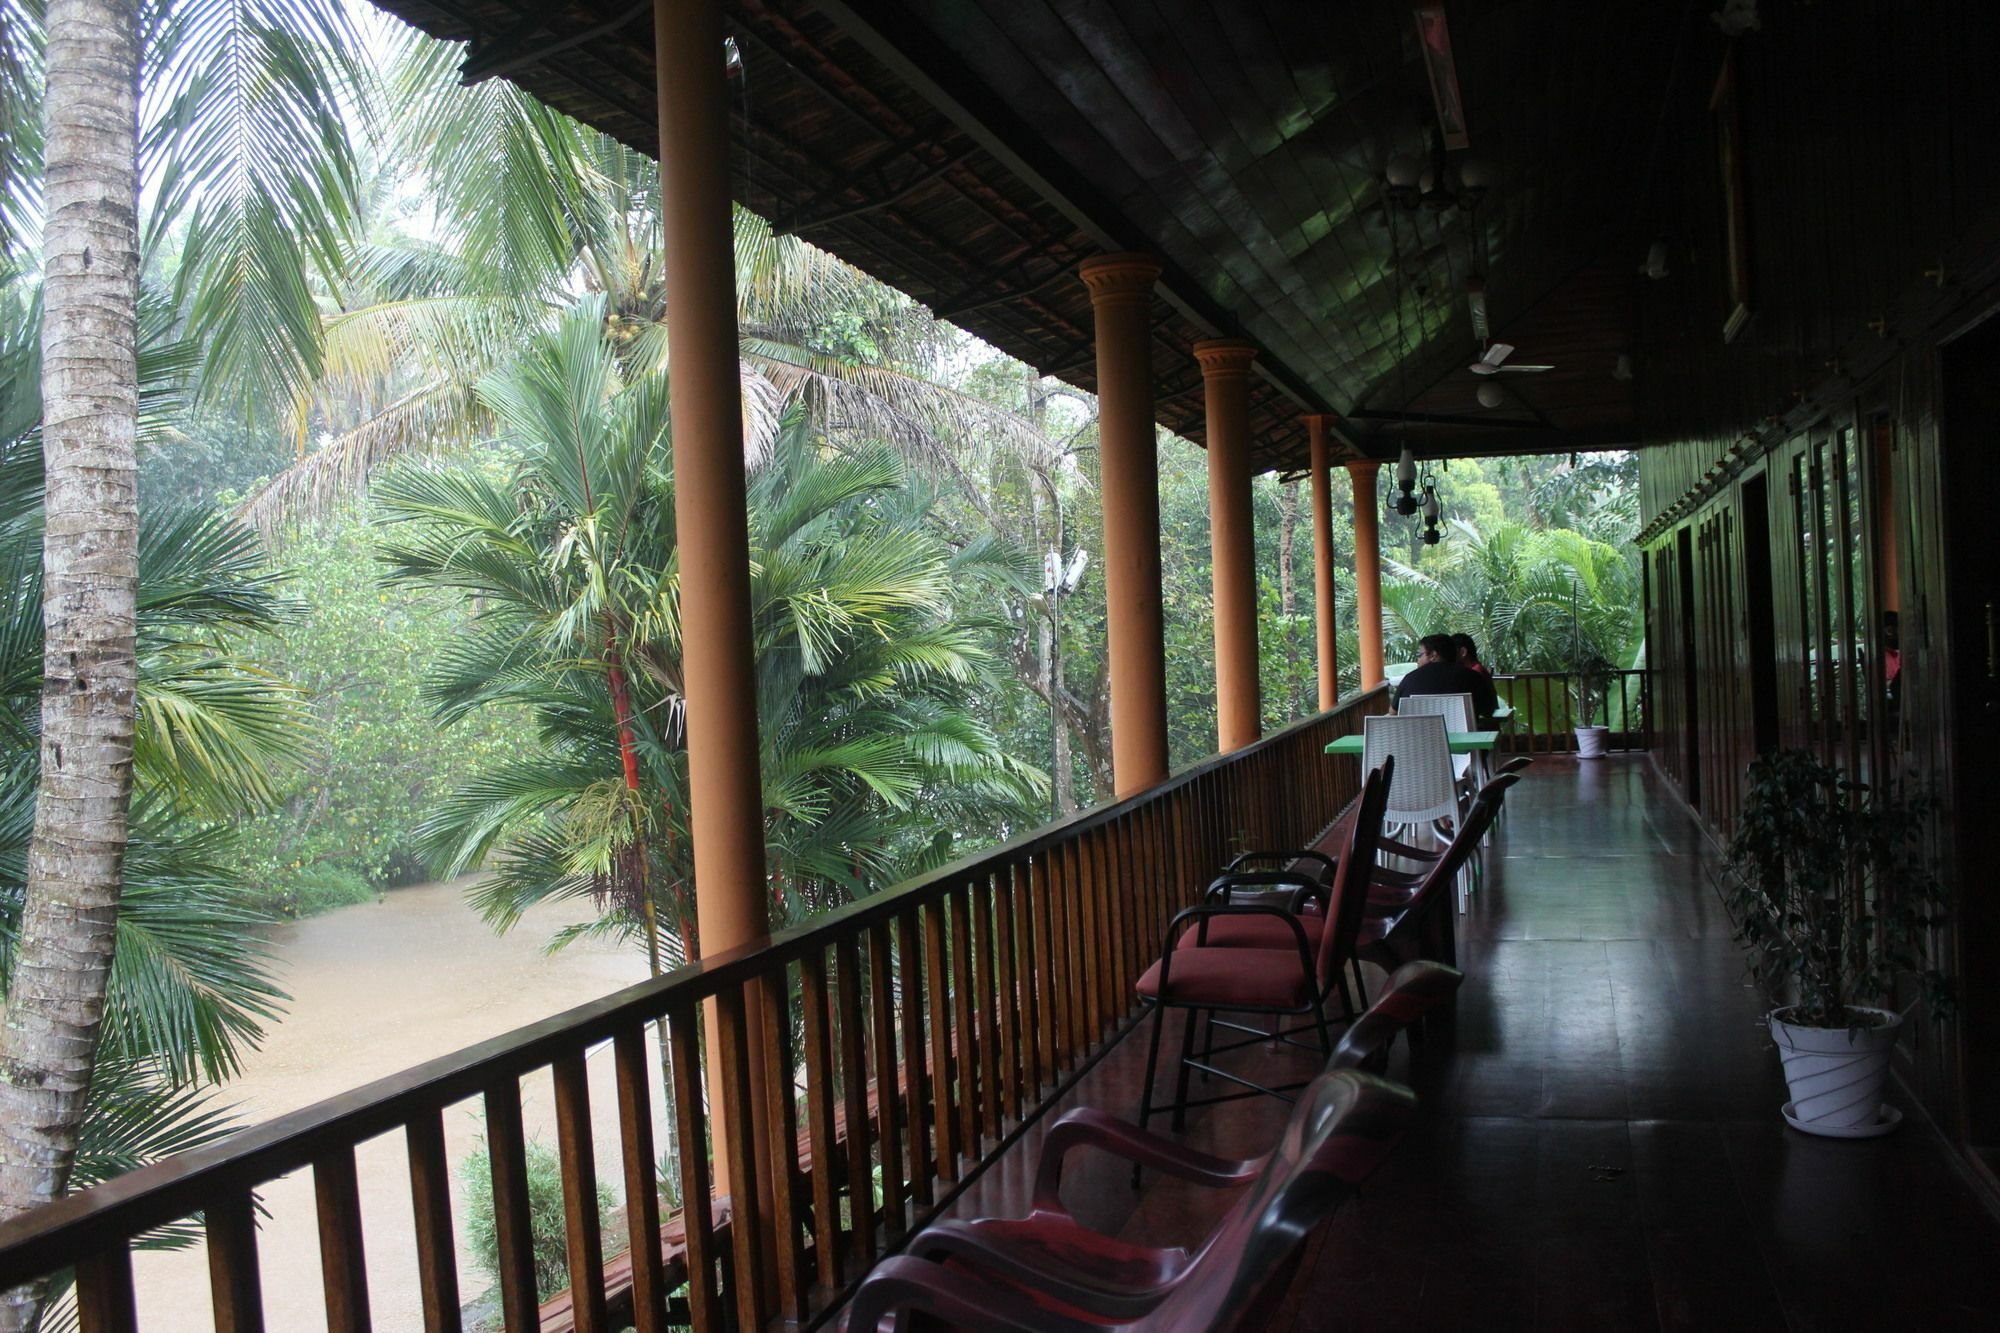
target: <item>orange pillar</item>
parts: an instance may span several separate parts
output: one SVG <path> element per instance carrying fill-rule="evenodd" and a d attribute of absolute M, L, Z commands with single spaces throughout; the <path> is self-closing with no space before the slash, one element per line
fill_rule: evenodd
<path fill-rule="evenodd" d="M 721 11 L 717 0 L 655 0 L 656 60 L 663 196 L 664 279 L 671 316 L 668 327 L 691 827 L 701 953 L 718 954 L 768 935 L 766 863 L 754 677 L 731 201 L 727 159 L 729 132 Z M 736 1095 L 730 1074 L 749 1085 L 753 1117 L 760 1106 L 761 1061 L 751 1059 L 746 1081 L 721 1041 L 715 1004 L 708 1006 L 710 1096 L 718 1188 L 728 1188 L 731 1167 L 754 1170 L 762 1199 L 769 1200 L 768 1159 L 756 1143 L 732 1143 L 723 1106 Z M 753 1000 L 744 1019 L 750 1034 L 758 1034 L 761 1012 Z"/>
<path fill-rule="evenodd" d="M 1253 343 L 1232 338 L 1198 341 L 1193 349 L 1204 374 L 1208 452 L 1219 751 L 1227 752 L 1254 742 L 1261 735 L 1254 541 L 1249 454 L 1248 374 L 1257 351 Z"/>
<path fill-rule="evenodd" d="M 1315 607 L 1320 710 L 1333 709 L 1338 699 L 1338 678 L 1334 562 L 1332 545 L 1330 460 L 1327 438 L 1327 417 L 1311 414 L 1305 418 L 1309 430 L 1315 585 Z"/>
<path fill-rule="evenodd" d="M 1091 295 L 1095 318 L 1114 783 L 1120 797 L 1151 787 L 1168 777 L 1157 466 L 1150 354 L 1150 303 L 1161 265 L 1146 254 L 1113 254 L 1086 260 L 1078 270 Z"/>
<path fill-rule="evenodd" d="M 1356 594 L 1362 689 L 1369 689 L 1385 680 L 1380 581 L 1379 508 L 1376 479 L 1381 463 L 1372 460 L 1346 464 L 1352 485 L 1354 512 Z"/>

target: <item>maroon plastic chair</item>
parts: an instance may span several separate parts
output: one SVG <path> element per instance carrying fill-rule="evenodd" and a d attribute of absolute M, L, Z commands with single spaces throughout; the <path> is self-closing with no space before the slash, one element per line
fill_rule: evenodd
<path fill-rule="evenodd" d="M 1415 884 L 1377 881 L 1371 891 L 1363 925 L 1356 942 L 1355 958 L 1390 970 L 1420 957 L 1456 963 L 1456 932 L 1451 900 L 1451 886 L 1487 833 L 1503 805 L 1506 790 L 1519 780 L 1517 774 L 1502 774 L 1483 786 L 1455 836 L 1437 862 Z"/>
<path fill-rule="evenodd" d="M 1196 1330 L 1255 1330 L 1267 1327 L 1298 1265 L 1303 1241 L 1353 1194 L 1402 1139 L 1416 1102 L 1410 1091 L 1367 1074 L 1340 1069 L 1311 1082 L 1271 1153 L 1261 1158 L 1235 1162 L 1195 1152 L 1096 1111 L 1066 1115 L 1048 1134 L 1035 1198 L 1059 1208 L 1060 1163 L 1067 1149 L 1087 1142 L 1179 1178 L 1216 1187 L 1248 1187 L 1201 1247 L 1164 1274 L 1154 1253 L 1075 1228 L 1080 1249 L 1059 1269 L 980 1257 L 980 1268 L 904 1256 L 880 1264 L 857 1289 L 844 1327 L 852 1333 L 903 1333 L 944 1328 L 971 1333 L 1192 1333 Z"/>
<path fill-rule="evenodd" d="M 1172 1109 L 1174 1129 L 1183 1127 L 1187 1109 L 1252 1095 L 1272 1095 L 1288 1101 L 1302 1083 L 1270 1088 L 1193 1057 L 1198 1018 L 1218 1013 L 1311 1016 L 1321 1052 L 1330 1055 L 1333 1047 L 1325 1008 L 1359 937 L 1368 891 L 1368 871 L 1373 863 L 1394 765 L 1386 764 L 1366 777 L 1352 830 L 1331 890 L 1331 911 L 1315 947 L 1296 914 L 1275 905 L 1202 904 L 1182 910 L 1169 925 L 1160 957 L 1137 982 L 1138 995 L 1153 1008 L 1147 1067 L 1137 1121 L 1144 1128 L 1154 1110 L 1153 1093 L 1165 1010 L 1173 1007 L 1187 1011 Z M 1199 939 L 1215 923 L 1249 915 L 1281 921 L 1290 938 L 1283 948 L 1201 947 Z M 1187 1095 L 1189 1074 L 1194 1067 L 1249 1089 L 1190 1102 Z M 1196 946 L 1180 949 L 1179 941 L 1192 930 Z M 1267 1040 L 1270 1034 L 1253 1030 L 1249 1040 Z"/>
<path fill-rule="evenodd" d="M 913 1256 L 974 1268 L 987 1279 L 1033 1291 L 1073 1313 L 1083 1309 L 1095 1317 L 1131 1317 L 1157 1304 L 1206 1243 L 1157 1250 L 1128 1244 L 1087 1229 L 1068 1212 L 1060 1197 L 1061 1175 L 1068 1152 L 1082 1146 L 1106 1151 L 1144 1166 L 1169 1158 L 1207 1160 L 1168 1140 L 1091 1109 L 1078 1109 L 1058 1119 L 1043 1142 L 1030 1214 L 1025 1217 L 941 1222 L 923 1231 L 907 1248 Z M 1463 982 L 1463 974 L 1436 962 L 1418 961 L 1398 971 L 1374 1005 L 1344 1033 L 1325 1072 L 1354 1068 L 1379 1073 L 1394 1037 L 1446 1001 Z M 1241 1172 L 1260 1168 L 1258 1162 L 1238 1164 Z"/>

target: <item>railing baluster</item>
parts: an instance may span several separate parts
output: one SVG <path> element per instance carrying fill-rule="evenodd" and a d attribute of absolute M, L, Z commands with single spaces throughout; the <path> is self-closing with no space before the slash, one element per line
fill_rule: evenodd
<path fill-rule="evenodd" d="M 979 1157 L 981 1128 L 979 1074 L 979 1042 L 973 1019 L 974 975 L 972 955 L 969 888 L 961 885 L 950 893 L 950 972 L 953 1030 L 953 1060 L 957 1086 L 958 1150 L 970 1160 Z"/>
<path fill-rule="evenodd" d="M 503 1317 L 509 1329 L 537 1327 L 539 1299 L 535 1271 L 519 1085 L 518 1077 L 509 1075 L 485 1090 L 484 1099 Z"/>
<path fill-rule="evenodd" d="M 757 1184 L 757 1144 L 746 997 L 742 989 L 729 986 L 713 997 L 717 1051 L 711 1052 L 711 1067 L 716 1083 L 710 1097 L 720 1099 L 722 1111 L 722 1153 L 731 1202 L 731 1302 L 739 1329 L 760 1329 L 769 1315 L 764 1267 L 764 1235 Z"/>
<path fill-rule="evenodd" d="M 204 1224 L 215 1333 L 262 1333 L 264 1322 L 253 1197 L 246 1189 L 209 1204 L 204 1210 Z M 457 1316 L 457 1305 L 452 1306 L 452 1315 Z"/>
<path fill-rule="evenodd" d="M 1011 866 L 1013 900 L 1016 920 L 1015 941 L 1021 1065 L 1021 1100 L 1015 1105 L 1017 1117 L 1038 1098 L 1044 1079 L 1045 1024 L 1039 987 L 1042 968 L 1035 886 L 1036 876 L 1032 860 L 1024 859 Z"/>
<path fill-rule="evenodd" d="M 1098 842 L 1100 874 L 1103 882 L 1109 927 L 1106 931 L 1106 1013 L 1111 1022 L 1115 1025 L 1125 1010 L 1124 999 L 1129 983 L 1129 932 L 1132 914 L 1131 892 L 1136 880 L 1134 847 L 1137 816 L 1122 818 L 1107 826 Z"/>
<path fill-rule="evenodd" d="M 905 1166 L 900 1128 L 902 1109 L 892 971 L 892 935 L 887 921 L 871 926 L 869 955 L 872 1034 L 875 1051 L 877 1127 L 880 1155 L 885 1233 L 891 1246 L 900 1242 L 907 1228 Z"/>
<path fill-rule="evenodd" d="M 765 1092 L 767 1133 L 765 1143 L 772 1186 L 769 1226 L 774 1235 L 779 1310 L 800 1321 L 805 1317 L 808 1292 L 797 1203 L 802 1185 L 797 1157 L 798 1130 L 788 968 L 780 967 L 759 976 L 761 1035 L 756 1058 L 761 1060 Z"/>
<path fill-rule="evenodd" d="M 997 1054 L 1001 1078 L 1002 1116 L 1018 1122 L 1022 1111 L 1022 1082 L 1026 1072 L 1027 1058 L 1021 1043 L 1022 970 L 1017 954 L 1015 868 L 1010 864 L 999 867 L 994 876 L 995 965 L 1000 1039 Z"/>
<path fill-rule="evenodd" d="M 807 1112 L 806 1125 L 812 1162 L 811 1187 L 815 1268 L 817 1283 L 828 1289 L 837 1288 L 842 1282 L 834 1110 L 833 1044 L 830 1035 L 825 953 L 817 948 L 800 960 Z"/>
<path fill-rule="evenodd" d="M 984 1135 L 995 1142 L 1003 1135 L 1000 1066 L 1003 1048 L 999 1019 L 1007 1004 L 1002 988 L 1007 974 L 996 958 L 997 928 L 993 888 L 994 876 L 989 872 L 975 881 L 971 895 L 972 929 L 978 1003 L 974 1006 L 977 1025 L 978 1076 Z"/>
<path fill-rule="evenodd" d="M 461 1307 L 450 1200 L 450 1176 L 441 1109 L 435 1108 L 414 1115 L 404 1129 L 410 1174 L 417 1262 L 426 1333 L 459 1333 Z M 216 1247 L 211 1229 L 210 1256 L 213 1264 Z"/>
<path fill-rule="evenodd" d="M 946 903 L 941 897 L 927 905 L 922 912 L 928 986 L 924 1008 L 928 1020 L 930 1080 L 936 1146 L 935 1167 L 938 1178 L 947 1185 L 958 1179 L 959 1123 L 953 1064 L 953 1043 L 949 964 L 946 955 Z"/>
<path fill-rule="evenodd" d="M 857 1275 L 872 1262 L 875 1246 L 874 1193 L 870 1154 L 871 1130 L 868 1111 L 868 1071 L 865 1035 L 868 1013 L 863 1001 L 859 938 L 843 933 L 835 942 L 835 976 L 843 1117 L 846 1138 L 844 1150 L 849 1217 L 850 1260 Z M 884 1146 L 885 1186 L 889 1175 L 895 1174 L 894 1147 Z"/>
<path fill-rule="evenodd" d="M 689 1307 L 694 1328 L 704 1330 L 722 1327 L 724 1307 L 717 1290 L 717 1256 L 709 1153 L 699 1043 L 702 1012 L 696 1004 L 683 1004 L 667 1011 L 669 1063 L 682 1176 L 682 1212 L 684 1224 Z"/>
<path fill-rule="evenodd" d="M 629 1250 L 633 1287 L 633 1316 L 637 1333 L 663 1333 L 666 1326 L 666 1287 L 662 1252 L 659 1186 L 656 1171 L 647 1044 L 643 1028 L 635 1025 L 620 1029 L 614 1037 L 613 1057 L 615 1066 Z"/>
<path fill-rule="evenodd" d="M 76 1292 L 81 1333 L 137 1333 L 138 1325 L 129 1250 L 126 1242 L 118 1241 L 109 1247 L 86 1256 L 76 1264 Z"/>
<path fill-rule="evenodd" d="M 1049 960 L 1053 991 L 1055 1025 L 1053 1059 L 1058 1071 L 1067 1072 L 1072 1065 L 1075 1048 L 1074 1035 L 1078 1021 L 1075 1011 L 1080 1001 L 1076 979 L 1073 950 L 1076 928 L 1071 903 L 1073 880 L 1063 854 L 1063 847 L 1059 844 L 1049 849 L 1045 862 L 1049 880 Z"/>
<path fill-rule="evenodd" d="M 583 1051 L 577 1050 L 555 1058 L 552 1068 L 557 1126 L 557 1146 L 565 1219 L 565 1240 L 572 1299 L 572 1313 L 578 1333 L 598 1333 L 607 1329 L 600 1222 L 597 1210 L 595 1158 L 592 1139 L 586 1066 Z"/>
<path fill-rule="evenodd" d="M 1061 1022 L 1058 1000 L 1060 990 L 1053 946 L 1053 893 L 1049 878 L 1050 865 L 1046 853 L 1036 854 L 1029 864 L 1032 883 L 1035 999 L 1037 1044 L 1035 1050 L 1037 1066 L 1036 1095 L 1045 1086 L 1059 1082 L 1062 1063 L 1057 1043 Z"/>
<path fill-rule="evenodd" d="M 917 909 L 912 908 L 896 919 L 897 962 L 901 981 L 899 1012 L 902 1044 L 904 1107 L 910 1177 L 910 1197 L 917 1207 L 927 1207 L 933 1202 L 932 1115 L 924 1035 L 924 975 Z"/>
<path fill-rule="evenodd" d="M 315 1159 L 313 1169 L 322 1273 L 328 1333 L 369 1333 L 371 1326 L 358 1187 L 353 1149 L 345 1146 Z"/>
<path fill-rule="evenodd" d="M 1080 991 L 1075 997 L 1073 1007 L 1076 1016 L 1075 1049 L 1081 1057 L 1101 1036 L 1102 1003 L 1098 982 L 1097 943 L 1101 937 L 1102 925 L 1097 883 L 1089 853 L 1090 833 L 1068 837 L 1061 845 L 1072 913 L 1073 954 Z"/>

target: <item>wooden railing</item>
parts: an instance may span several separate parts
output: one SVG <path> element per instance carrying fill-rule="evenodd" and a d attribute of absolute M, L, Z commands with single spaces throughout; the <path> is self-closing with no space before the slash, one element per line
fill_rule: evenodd
<path fill-rule="evenodd" d="M 522 1078 L 552 1076 L 571 1280 L 569 1322 L 579 1330 L 743 1327 L 821 1319 L 880 1254 L 902 1242 L 1023 1129 L 1131 1021 L 1133 982 L 1156 955 L 1165 926 L 1236 848 L 1299 845 L 1314 839 L 1354 795 L 1356 770 L 1323 750 L 1387 703 L 1379 688 L 1137 795 L 1066 820 L 748 947 L 708 959 L 71 1196 L 0 1226 L 0 1289 L 74 1266 L 84 1328 L 111 1333 L 137 1328 L 130 1249 L 137 1238 L 177 1219 L 202 1219 L 218 1333 L 263 1329 L 255 1191 L 302 1167 L 313 1173 L 328 1328 L 346 1333 L 371 1327 L 355 1148 L 375 1136 L 400 1133 L 407 1147 L 424 1328 L 434 1333 L 462 1327 L 443 1114 L 459 1101 L 482 1101 L 499 1240 L 500 1298 L 508 1330 L 536 1329 L 540 1313 L 529 1226 Z M 607 1294 L 585 1055 L 611 1042 L 629 1248 L 619 1291 Z M 663 1246 L 655 1155 L 655 1082 L 647 1032 L 666 1020 L 666 1061 L 687 1200 L 682 1244 Z M 712 1200 L 707 1106 L 720 1106 L 727 1179 L 770 1184 Z M 715 1047 L 702 1059 L 702 1007 L 713 1006 Z M 753 1074 L 765 1090 L 762 1116 L 751 1115 Z"/>
<path fill-rule="evenodd" d="M 1582 719 L 1576 672 L 1516 672 L 1494 676 L 1497 694 L 1514 709 L 1514 718 L 1500 739 L 1503 748 L 1524 753 L 1556 753 L 1576 750 L 1574 728 Z M 1650 673 L 1642 668 L 1609 672 L 1602 683 L 1595 720 L 1609 728 L 1607 743 L 1610 750 L 1642 750 L 1652 748 Z"/>

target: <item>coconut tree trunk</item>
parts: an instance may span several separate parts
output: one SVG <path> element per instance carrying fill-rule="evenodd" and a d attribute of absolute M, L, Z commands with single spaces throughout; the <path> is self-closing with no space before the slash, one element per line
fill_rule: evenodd
<path fill-rule="evenodd" d="M 0 1041 L 0 1217 L 9 1217 L 61 1196 L 67 1186 L 90 1084 L 112 962 L 132 778 L 136 669 L 137 501 L 134 447 L 137 415 L 136 312 L 138 270 L 136 120 L 139 51 L 134 0 L 50 0 L 47 11 L 43 370 L 46 521 L 44 544 L 44 672 L 40 774 L 19 941 Z M 0 1300 L 0 1329 L 32 1326 L 42 1292 L 23 1288 Z"/>

